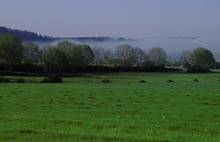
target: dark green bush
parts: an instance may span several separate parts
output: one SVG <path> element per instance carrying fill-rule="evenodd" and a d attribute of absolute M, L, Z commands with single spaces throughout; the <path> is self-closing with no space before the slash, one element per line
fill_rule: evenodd
<path fill-rule="evenodd" d="M 139 83 L 146 83 L 146 81 L 144 80 L 140 80 Z"/>
<path fill-rule="evenodd" d="M 174 82 L 174 81 L 170 79 L 171 80 L 167 80 L 167 82 Z"/>
<path fill-rule="evenodd" d="M 24 83 L 25 82 L 25 78 L 24 80 L 21 76 L 19 79 L 17 79 L 16 83 Z"/>
<path fill-rule="evenodd" d="M 10 79 L 8 78 L 4 78 L 2 82 L 5 83 L 10 83 Z"/>
<path fill-rule="evenodd" d="M 40 82 L 43 83 L 49 83 L 48 78 L 46 77 Z"/>
<path fill-rule="evenodd" d="M 104 78 L 103 78 L 101 82 L 104 83 L 112 83 L 112 81 L 106 77 Z"/>
<path fill-rule="evenodd" d="M 199 80 L 197 79 L 193 79 L 193 82 L 199 82 Z"/>
<path fill-rule="evenodd" d="M 4 77 L 0 77 L 0 83 L 4 81 Z"/>
<path fill-rule="evenodd" d="M 42 80 L 41 83 L 62 83 L 63 82 L 62 78 L 58 76 L 55 74 L 51 74 L 49 75 Z"/>

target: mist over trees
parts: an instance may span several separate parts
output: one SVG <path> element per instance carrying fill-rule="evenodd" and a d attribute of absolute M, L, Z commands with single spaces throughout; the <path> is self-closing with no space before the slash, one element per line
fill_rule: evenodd
<path fill-rule="evenodd" d="M 68 41 L 61 41 L 55 46 L 49 45 L 39 49 L 38 45 L 32 42 L 27 42 L 22 45 L 18 38 L 16 36 L 9 34 L 5 34 L 0 37 L 0 67 L 1 71 L 12 72 L 16 65 L 15 71 L 36 71 L 40 73 L 51 74 L 56 77 L 58 77 L 63 73 L 89 72 L 120 71 L 164 71 L 165 67 L 168 63 L 167 59 L 167 55 L 164 49 L 160 47 L 153 47 L 147 51 L 142 49 L 138 47 L 133 47 L 128 44 L 122 44 L 118 45 L 115 49 L 106 49 L 101 47 L 97 47 L 91 48 L 90 46 L 81 44 L 75 44 Z M 207 72 L 215 61 L 212 52 L 204 48 L 200 47 L 192 51 L 185 50 L 181 53 L 179 61 L 173 61 L 173 65 L 177 66 L 181 65 L 186 68 L 190 72 Z"/>

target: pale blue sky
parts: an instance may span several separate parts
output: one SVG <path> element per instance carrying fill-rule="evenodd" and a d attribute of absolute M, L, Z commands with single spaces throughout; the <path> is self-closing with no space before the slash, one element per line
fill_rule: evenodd
<path fill-rule="evenodd" d="M 39 34 L 57 37 L 107 36 L 114 37 L 139 38 L 143 38 L 151 36 L 220 36 L 220 0 L 0 0 L 0 26 L 4 26 L 16 29 L 26 30 L 35 32 Z"/>

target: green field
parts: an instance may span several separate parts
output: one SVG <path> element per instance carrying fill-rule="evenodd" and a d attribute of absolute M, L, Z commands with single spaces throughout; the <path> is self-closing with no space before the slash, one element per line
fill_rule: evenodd
<path fill-rule="evenodd" d="M 220 82 L 216 81 L 220 78 L 220 73 L 201 74 L 169 73 L 128 73 L 84 74 L 79 76 L 66 78 L 63 79 L 65 83 L 59 84 L 26 83 L 22 84 L 14 83 L 0 83 L 0 141 L 3 142 L 39 142 L 43 141 L 48 142 L 62 141 L 67 142 L 72 141 L 81 142 L 85 141 L 104 142 L 192 142 L 220 142 Z M 26 82 L 38 82 L 43 78 L 25 77 Z M 108 84 L 101 83 L 102 77 L 107 77 L 113 82 Z M 165 82 L 171 78 L 174 82 L 171 83 Z M 137 83 L 144 79 L 147 83 Z M 192 79 L 198 79 L 200 82 L 193 82 Z M 9 77 L 12 80 L 17 77 Z"/>

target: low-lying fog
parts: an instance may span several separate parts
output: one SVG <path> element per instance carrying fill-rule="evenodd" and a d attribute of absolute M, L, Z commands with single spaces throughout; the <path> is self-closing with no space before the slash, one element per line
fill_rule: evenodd
<path fill-rule="evenodd" d="M 116 40 L 110 41 L 96 42 L 88 40 L 83 42 L 78 41 L 78 40 L 69 39 L 67 40 L 70 42 L 76 44 L 86 44 L 90 46 L 92 48 L 97 47 L 101 47 L 105 49 L 114 49 L 121 44 L 128 44 L 132 46 L 133 47 L 139 47 L 147 51 L 151 48 L 154 47 L 161 47 L 165 50 L 167 54 L 168 60 L 176 59 L 180 59 L 179 58 L 180 55 L 183 50 L 188 50 L 192 51 L 197 47 L 203 47 L 209 49 L 213 54 L 218 61 L 220 58 L 220 37 L 152 37 L 148 38 L 129 41 L 122 41 Z M 58 42 L 63 41 L 68 39 L 62 39 L 61 39 L 48 43 L 36 43 L 41 47 L 43 47 L 47 45 L 52 45 L 56 46 Z"/>

